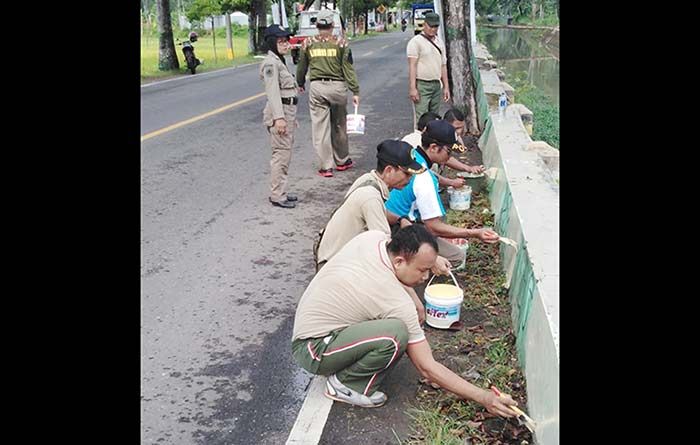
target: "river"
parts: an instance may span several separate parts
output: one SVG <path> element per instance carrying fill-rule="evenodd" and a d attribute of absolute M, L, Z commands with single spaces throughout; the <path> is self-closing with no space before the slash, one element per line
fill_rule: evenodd
<path fill-rule="evenodd" d="M 559 41 L 558 36 L 554 38 L 546 45 L 540 40 L 534 32 L 529 30 L 502 28 L 484 28 L 480 29 L 480 41 L 485 44 L 500 68 L 505 72 L 507 76 L 518 75 L 522 76 L 552 99 L 552 102 L 559 106 Z"/>

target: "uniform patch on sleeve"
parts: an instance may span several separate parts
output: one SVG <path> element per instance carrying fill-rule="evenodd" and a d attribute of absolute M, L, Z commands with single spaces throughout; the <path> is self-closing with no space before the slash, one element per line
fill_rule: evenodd
<path fill-rule="evenodd" d="M 274 72 L 273 67 L 272 65 L 266 65 L 264 68 L 264 73 L 265 77 L 272 77 Z"/>

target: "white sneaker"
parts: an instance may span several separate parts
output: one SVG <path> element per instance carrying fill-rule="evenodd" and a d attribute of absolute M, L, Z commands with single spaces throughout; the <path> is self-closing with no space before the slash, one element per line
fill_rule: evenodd
<path fill-rule="evenodd" d="M 333 374 L 328 377 L 326 384 L 326 390 L 324 395 L 329 398 L 337 401 L 346 403 L 357 406 L 370 408 L 382 406 L 387 401 L 387 396 L 383 393 L 379 391 L 375 391 L 372 395 L 368 396 L 359 393 L 343 385 L 337 378 L 335 374 Z"/>

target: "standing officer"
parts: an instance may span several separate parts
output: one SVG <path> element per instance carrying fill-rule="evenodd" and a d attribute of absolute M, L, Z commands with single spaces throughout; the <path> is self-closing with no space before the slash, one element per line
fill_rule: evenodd
<path fill-rule="evenodd" d="M 304 41 L 297 70 L 297 81 L 303 93 L 308 68 L 310 81 L 309 105 L 312 127 L 312 141 L 320 161 L 319 175 L 332 178 L 334 165 L 339 172 L 353 167 L 346 145 L 333 146 L 331 142 L 331 127 L 330 110 L 332 106 L 344 106 L 347 102 L 347 90 L 351 90 L 353 94 L 353 105 L 359 105 L 359 86 L 353 65 L 348 60 L 349 50 L 347 41 L 342 37 L 338 38 L 333 35 L 333 12 L 329 10 L 320 10 L 317 16 L 316 23 L 319 34 Z"/>
<path fill-rule="evenodd" d="M 273 24 L 264 31 L 264 39 L 269 51 L 261 64 L 260 77 L 263 82 L 268 101 L 263 111 L 263 123 L 270 134 L 272 150 L 272 155 L 270 163 L 271 171 L 270 194 L 269 200 L 275 206 L 286 208 L 294 208 L 298 197 L 287 193 L 287 180 L 296 123 L 296 113 L 297 103 L 295 79 L 292 73 L 288 70 L 284 56 L 290 51 L 289 37 L 291 33 L 279 25 Z"/>
<path fill-rule="evenodd" d="M 447 64 L 445 44 L 436 36 L 441 22 L 438 14 L 431 12 L 425 15 L 423 31 L 412 38 L 407 45 L 407 53 L 409 69 L 409 98 L 413 102 L 415 114 L 414 125 L 421 115 L 428 111 L 439 113 L 441 90 L 443 99 L 446 103 L 450 98 L 446 64 Z"/>

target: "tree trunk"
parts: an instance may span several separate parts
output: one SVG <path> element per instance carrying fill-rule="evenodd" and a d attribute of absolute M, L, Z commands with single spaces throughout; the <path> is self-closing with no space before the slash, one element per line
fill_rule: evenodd
<path fill-rule="evenodd" d="M 352 36 L 354 37 L 356 36 L 357 18 L 356 19 L 354 8 L 354 3 L 351 7 L 352 27 Z"/>
<path fill-rule="evenodd" d="M 473 135 L 479 133 L 473 76 L 469 61 L 473 50 L 470 43 L 469 14 L 469 3 L 462 0 L 443 0 L 443 14 L 445 18 L 447 59 L 448 63 L 448 77 L 450 81 L 452 101 L 454 106 L 464 111 L 466 130 Z"/>
<path fill-rule="evenodd" d="M 252 0 L 249 18 L 249 45 L 250 53 L 253 54 L 259 53 L 263 44 L 263 38 L 264 30 L 267 26 L 267 13 L 265 9 L 266 0 Z"/>
<path fill-rule="evenodd" d="M 227 10 L 225 13 L 226 30 L 227 50 L 227 56 L 229 60 L 232 60 L 234 57 L 232 42 L 231 21 L 230 14 Z"/>
<path fill-rule="evenodd" d="M 171 20 L 169 0 L 156 0 L 159 38 L 159 70 L 164 71 L 179 69 L 179 65 L 173 39 L 173 34 Z"/>
<path fill-rule="evenodd" d="M 364 15 L 364 34 L 366 35 L 368 32 L 368 12 L 369 11 L 365 10 Z"/>
<path fill-rule="evenodd" d="M 531 3 L 531 19 L 534 23 L 535 18 L 536 20 L 537 6 L 537 0 L 532 0 Z"/>
<path fill-rule="evenodd" d="M 254 54 L 255 50 L 255 37 L 256 23 L 257 15 L 254 8 L 256 3 L 253 3 L 250 13 L 248 17 L 249 24 L 248 29 L 248 49 L 250 54 Z"/>
<path fill-rule="evenodd" d="M 264 41 L 263 34 L 264 36 L 264 31 L 267 26 L 267 12 L 265 8 L 266 2 L 265 0 L 253 0 L 253 4 L 257 3 L 256 13 L 257 15 L 257 30 L 255 44 L 255 53 L 261 53 Z"/>
<path fill-rule="evenodd" d="M 215 25 L 214 21 L 215 17 L 213 16 L 211 16 L 212 30 L 213 42 L 213 46 L 214 56 L 215 62 L 217 62 L 216 44 L 215 41 Z"/>

